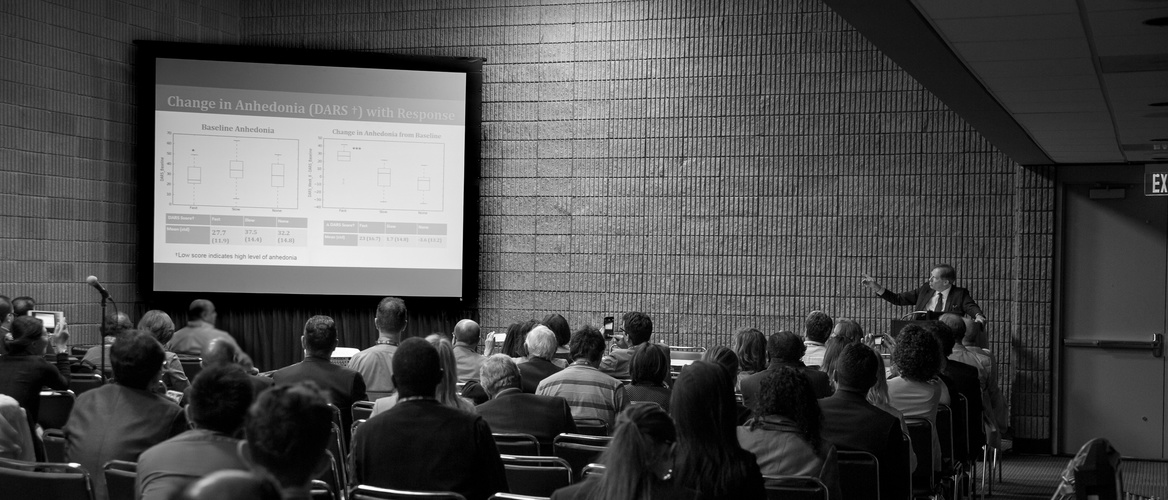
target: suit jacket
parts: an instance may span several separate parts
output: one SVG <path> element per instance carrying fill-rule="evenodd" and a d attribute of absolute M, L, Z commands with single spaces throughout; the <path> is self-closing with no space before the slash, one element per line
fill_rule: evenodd
<path fill-rule="evenodd" d="M 909 456 L 910 444 L 903 434 L 899 419 L 887 412 L 867 402 L 865 393 L 840 388 L 831 397 L 818 400 L 823 414 L 822 438 L 835 444 L 840 451 L 863 451 L 872 453 L 879 462 L 880 498 L 905 499 L 909 494 Z"/>
<path fill-rule="evenodd" d="M 523 392 L 531 394 L 535 393 L 539 383 L 547 377 L 564 369 L 543 358 L 531 357 L 528 361 L 517 364 L 521 377 L 521 387 Z"/>
<path fill-rule="evenodd" d="M 511 388 L 499 392 L 495 398 L 476 407 L 476 411 L 490 426 L 493 433 L 521 433 L 533 435 L 540 443 L 541 455 L 552 456 L 552 440 L 561 433 L 576 433 L 576 426 L 567 401 L 561 397 L 530 394 Z"/>
<path fill-rule="evenodd" d="M 442 405 L 432 398 L 414 400 L 406 399 L 389 410 L 374 416 L 358 428 L 353 438 L 350 456 L 351 485 L 363 484 L 394 489 L 458 492 L 468 500 L 484 500 L 496 492 L 509 492 L 503 465 L 491 434 L 492 429 L 482 417 Z"/>
<path fill-rule="evenodd" d="M 953 286 L 945 292 L 945 302 L 942 313 L 954 313 L 962 316 L 966 315 L 973 317 L 982 314 L 982 310 L 974 300 L 968 290 L 961 287 Z M 927 283 L 916 289 L 905 292 L 895 293 L 887 289 L 880 295 L 881 298 L 895 305 L 913 305 L 916 311 L 931 311 L 927 306 L 937 292 L 931 289 Z"/>
<path fill-rule="evenodd" d="M 340 410 L 342 425 L 341 434 L 347 436 L 352 423 L 351 410 L 353 402 L 367 399 L 364 380 L 358 372 L 332 364 L 330 360 L 307 355 L 302 362 L 282 368 L 273 373 L 274 384 L 281 386 L 288 385 L 307 380 L 313 381 L 322 389 L 326 390 L 332 403 Z"/>
<path fill-rule="evenodd" d="M 767 369 L 745 378 L 740 383 L 743 403 L 746 408 L 753 410 L 757 402 L 762 380 L 770 370 L 783 366 L 794 368 L 804 373 L 810 382 L 817 398 L 822 398 L 830 396 L 832 392 L 828 375 L 824 372 L 805 366 L 801 360 L 789 363 L 772 360 Z"/>

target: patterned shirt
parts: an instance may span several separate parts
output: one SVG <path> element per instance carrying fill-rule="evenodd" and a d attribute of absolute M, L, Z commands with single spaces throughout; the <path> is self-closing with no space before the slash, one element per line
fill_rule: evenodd
<path fill-rule="evenodd" d="M 573 364 L 563 370 L 549 376 L 540 383 L 536 391 L 538 395 L 563 397 L 568 402 L 574 419 L 589 418 L 598 418 L 607 422 L 610 427 L 614 425 L 616 415 L 628 405 L 625 390 L 619 381 L 591 366 L 580 364 Z"/>

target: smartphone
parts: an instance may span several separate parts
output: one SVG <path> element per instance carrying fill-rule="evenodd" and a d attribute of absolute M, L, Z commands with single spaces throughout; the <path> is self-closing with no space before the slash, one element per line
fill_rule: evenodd
<path fill-rule="evenodd" d="M 506 336 L 506 332 L 499 333 L 497 332 L 492 332 L 493 337 L 496 344 L 501 345 L 505 340 Z"/>
<path fill-rule="evenodd" d="M 603 328 L 602 332 L 606 338 L 612 338 L 614 334 L 614 317 L 610 316 L 604 317 L 603 324 Z"/>
<path fill-rule="evenodd" d="M 29 315 L 41 320 L 48 334 L 54 334 L 59 320 L 58 318 L 63 318 L 64 316 L 63 312 L 58 311 L 30 310 Z"/>

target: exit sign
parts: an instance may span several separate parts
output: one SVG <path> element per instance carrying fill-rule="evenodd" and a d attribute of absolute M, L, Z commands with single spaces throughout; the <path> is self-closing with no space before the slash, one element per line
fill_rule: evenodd
<path fill-rule="evenodd" d="M 1147 167 L 1145 173 L 1145 180 L 1144 187 L 1146 196 L 1168 196 L 1168 168 L 1159 165 L 1158 168 Z"/>

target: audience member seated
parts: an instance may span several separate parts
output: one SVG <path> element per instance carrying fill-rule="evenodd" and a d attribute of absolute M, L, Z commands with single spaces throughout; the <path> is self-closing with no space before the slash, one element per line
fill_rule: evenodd
<path fill-rule="evenodd" d="M 439 334 L 431 334 L 424 339 L 435 347 L 439 353 L 440 364 L 442 368 L 442 378 L 436 389 L 435 396 L 439 403 L 449 407 L 469 412 L 475 414 L 475 403 L 469 399 L 460 396 L 457 389 L 457 382 L 455 378 L 456 368 L 451 344 L 445 337 Z M 377 399 L 371 415 L 376 415 L 388 410 L 397 404 L 400 395 L 396 393 L 387 397 Z"/>
<path fill-rule="evenodd" d="M 825 353 L 821 364 L 819 370 L 827 374 L 830 382 L 832 379 L 832 374 L 835 368 L 834 364 L 845 347 L 853 341 L 840 337 L 830 337 L 825 344 Z"/>
<path fill-rule="evenodd" d="M 203 369 L 218 366 L 236 366 L 246 371 L 250 367 L 242 366 L 241 357 L 234 343 L 217 340 L 211 342 L 208 352 L 203 357 L 200 364 Z M 274 378 L 248 373 L 248 377 L 253 393 L 253 398 L 274 385 Z"/>
<path fill-rule="evenodd" d="M 673 421 L 665 411 L 654 405 L 637 405 L 627 408 L 617 419 L 613 439 L 597 461 L 605 466 L 603 474 L 593 475 L 581 482 L 555 491 L 550 498 L 554 500 L 620 499 L 636 500 L 667 499 L 688 499 L 705 498 L 696 491 L 680 486 L 674 481 L 667 479 L 674 456 L 674 446 L 677 440 L 677 436 Z"/>
<path fill-rule="evenodd" d="M 847 342 L 861 342 L 865 336 L 864 332 L 860 324 L 854 320 L 846 318 L 839 318 L 836 322 L 832 330 L 830 337 L 838 337 L 842 338 Z"/>
<path fill-rule="evenodd" d="M 950 398 L 947 387 L 939 378 L 941 358 L 941 348 L 936 338 L 929 332 L 917 324 L 909 324 L 903 328 L 897 337 L 897 346 L 892 358 L 899 375 L 887 381 L 890 404 L 902 413 L 906 418 L 919 417 L 927 419 L 933 425 L 933 471 L 941 470 L 941 450 L 936 431 L 936 417 L 939 404 L 950 404 Z"/>
<path fill-rule="evenodd" d="M 457 367 L 457 378 L 459 382 L 464 382 L 477 379 L 483 362 L 487 358 L 478 352 L 480 337 L 480 327 L 478 323 L 469 319 L 462 319 L 456 325 L 453 333 L 454 341 L 454 354 Z"/>
<path fill-rule="evenodd" d="M 653 330 L 653 324 L 651 319 L 647 314 L 640 312 L 632 312 L 625 315 L 623 327 L 627 341 L 630 347 L 626 348 L 615 348 L 607 355 L 602 360 L 599 367 L 601 371 L 618 379 L 625 379 L 630 378 L 630 368 L 631 360 L 636 351 L 646 345 L 651 345 L 651 337 Z M 669 356 L 668 347 L 658 346 L 664 349 L 668 360 Z"/>
<path fill-rule="evenodd" d="M 768 364 L 767 347 L 767 339 L 762 332 L 754 328 L 747 328 L 735 333 L 736 345 L 736 353 L 739 359 L 740 369 L 735 381 L 735 392 L 741 392 L 741 381 L 747 377 L 765 370 Z"/>
<path fill-rule="evenodd" d="M 951 397 L 956 400 L 955 394 L 959 394 L 965 398 L 971 422 L 980 422 L 986 406 L 985 394 L 982 390 L 978 369 L 971 365 L 947 358 L 953 353 L 956 345 L 956 338 L 953 330 L 944 321 L 936 321 L 925 327 L 934 335 L 941 347 L 941 373 L 938 375 L 946 385 Z M 979 450 L 984 442 L 984 436 L 980 425 L 971 426 L 974 448 Z M 964 325 L 957 316 L 957 322 L 964 330 Z"/>
<path fill-rule="evenodd" d="M 525 344 L 528 354 L 527 360 L 517 365 L 522 375 L 522 388 L 523 392 L 534 394 L 540 382 L 549 376 L 564 369 L 554 364 L 553 359 L 557 347 L 555 335 L 547 326 L 538 325 L 529 332 L 525 339 Z"/>
<path fill-rule="evenodd" d="M 570 355 L 569 345 L 571 336 L 571 330 L 568 322 L 562 315 L 553 313 L 547 316 L 543 319 L 542 324 L 546 326 L 554 333 L 557 344 L 557 349 L 553 361 L 558 366 L 562 368 L 568 366 L 568 359 Z"/>
<path fill-rule="evenodd" d="M 234 470 L 221 470 L 210 474 L 190 484 L 176 499 L 181 500 L 290 500 L 294 498 L 308 500 L 307 491 L 303 497 L 289 497 L 283 498 L 277 484 L 269 478 L 246 471 Z"/>
<path fill-rule="evenodd" d="M 233 343 L 238 350 L 245 366 L 250 367 L 254 365 L 249 356 L 239 347 L 237 342 L 228 332 L 215 328 L 217 313 L 214 305 L 211 301 L 202 299 L 193 300 L 188 309 L 187 325 L 174 333 L 166 347 L 170 351 L 179 355 L 202 356 L 214 339 L 221 339 Z"/>
<path fill-rule="evenodd" d="M 736 381 L 739 370 L 740 372 L 739 361 L 737 355 L 731 348 L 724 346 L 716 346 L 702 353 L 701 360 L 704 361 L 714 363 L 725 369 L 731 380 Z"/>
<path fill-rule="evenodd" d="M 105 338 L 104 365 L 103 364 L 103 354 L 101 345 L 96 345 L 88 349 L 80 362 L 84 366 L 108 378 L 110 372 L 109 349 L 122 332 L 133 330 L 134 325 L 130 317 L 125 312 L 117 312 L 106 317 L 104 321 Z"/>
<path fill-rule="evenodd" d="M 137 462 L 140 454 L 147 449 L 188 429 L 187 421 L 181 408 L 170 400 L 149 390 L 150 386 L 157 381 L 165 357 L 162 346 L 149 333 L 133 330 L 122 334 L 114 343 L 110 350 L 114 382 L 87 391 L 78 396 L 63 431 L 66 439 L 66 457 L 69 462 L 77 462 L 90 471 L 96 500 L 105 500 L 107 493 L 104 476 L 100 472 L 104 464 L 112 459 Z"/>
<path fill-rule="evenodd" d="M 137 325 L 138 329 L 151 334 L 161 345 L 166 346 L 175 333 L 175 325 L 168 314 L 160 310 L 150 310 L 144 314 Z M 165 360 L 162 371 L 161 380 L 166 390 L 183 392 L 191 385 L 187 377 L 180 361 L 175 353 L 165 350 Z"/>
<path fill-rule="evenodd" d="M 834 322 L 827 314 L 821 311 L 813 311 L 805 318 L 805 341 L 806 351 L 801 360 L 804 364 L 810 367 L 817 367 L 822 366 L 823 357 L 826 351 L 825 344 L 832 332 Z"/>
<path fill-rule="evenodd" d="M 981 392 L 983 415 L 989 421 L 996 422 L 996 409 L 1000 395 L 996 379 L 996 367 L 992 358 L 975 346 L 971 349 L 967 344 L 974 344 L 976 334 L 966 324 L 973 324 L 972 319 L 967 323 L 965 319 L 955 314 L 949 313 L 941 316 L 940 321 L 949 327 L 955 341 L 953 350 L 949 357 L 949 361 L 963 363 L 974 367 L 978 370 L 979 388 Z M 979 416 L 971 411 L 971 422 L 976 423 Z"/>
<path fill-rule="evenodd" d="M 1009 414 L 1007 404 L 998 384 L 997 362 L 992 352 L 979 346 L 978 341 L 979 329 L 973 319 L 967 318 L 962 318 L 965 328 L 965 333 L 961 335 L 961 345 L 968 351 L 976 355 L 986 374 L 987 378 L 985 391 L 987 395 L 987 401 L 986 412 L 993 424 L 994 430 L 1000 429 L 1005 430 L 1009 425 Z"/>
<path fill-rule="evenodd" d="M 51 345 L 41 320 L 31 316 L 18 316 L 10 324 L 12 339 L 4 342 L 7 354 L 0 356 L 0 393 L 12 397 L 26 413 L 27 427 L 32 434 L 34 442 L 33 450 L 38 460 L 44 459 L 40 444 L 40 440 L 36 433 L 40 402 L 39 393 L 42 387 L 60 390 L 67 389 L 71 378 L 68 355 L 63 345 Z M 56 366 L 47 362 L 44 356 L 46 352 L 55 355 Z M 53 341 L 59 343 L 59 337 L 55 337 Z"/>
<path fill-rule="evenodd" d="M 218 470 L 231 469 L 248 470 L 238 453 L 239 435 L 253 397 L 252 387 L 247 374 L 236 364 L 215 366 L 202 370 L 191 387 L 189 404 L 185 410 L 191 429 L 152 447 L 143 452 L 138 459 L 136 488 L 142 500 L 168 500 L 192 481 Z"/>
<path fill-rule="evenodd" d="M 277 386 L 258 395 L 254 404 L 250 407 L 245 423 L 245 441 L 241 446 L 241 456 L 258 476 L 272 479 L 280 486 L 284 500 L 309 500 L 311 481 L 329 467 L 327 448 L 331 430 L 332 412 L 328 405 L 327 395 L 311 380 L 288 385 Z M 335 457 L 339 468 L 344 457 Z"/>
<path fill-rule="evenodd" d="M 10 328 L 11 324 L 15 317 L 10 299 L 6 296 L 0 294 L 0 355 L 6 354 L 5 342 L 13 339 Z"/>
<path fill-rule="evenodd" d="M 764 371 L 755 418 L 737 428 L 738 441 L 745 450 L 754 454 L 763 475 L 816 476 L 828 487 L 830 499 L 840 499 L 840 480 L 835 447 L 821 436 L 822 416 L 809 380 L 798 370 L 786 365 Z"/>
<path fill-rule="evenodd" d="M 907 458 L 910 447 L 905 439 L 900 421 L 894 416 L 878 408 L 867 401 L 868 390 L 876 384 L 881 363 L 879 356 L 870 348 L 857 341 L 846 342 L 836 364 L 833 374 L 836 390 L 832 397 L 818 400 L 823 416 L 822 437 L 837 446 L 839 450 L 862 451 L 874 454 L 879 464 L 880 494 L 881 498 L 906 499 L 910 492 L 907 478 L 911 472 Z"/>
<path fill-rule="evenodd" d="M 624 387 L 627 395 L 628 403 L 645 402 L 656 403 L 668 412 L 671 393 L 670 389 L 666 384 L 666 380 L 670 373 L 669 359 L 663 349 L 651 344 L 646 344 L 646 347 L 636 350 L 631 361 L 630 373 L 632 382 Z"/>
<path fill-rule="evenodd" d="M 410 490 L 458 492 L 468 500 L 482 500 L 497 492 L 508 492 L 503 465 L 491 434 L 492 430 L 482 417 L 441 404 L 434 396 L 443 376 L 438 350 L 430 343 L 418 338 L 410 338 L 402 342 L 393 360 L 394 382 L 400 396 L 398 404 L 389 410 L 374 416 L 358 428 L 353 438 L 350 459 L 351 484 Z"/>
<path fill-rule="evenodd" d="M 625 389 L 619 381 L 601 372 L 598 368 L 605 345 L 604 337 L 595 327 L 585 326 L 573 334 L 569 344 L 573 361 L 567 368 L 546 378 L 539 384 L 536 393 L 540 395 L 563 397 L 572 409 L 573 417 L 577 419 L 590 418 L 598 418 L 611 425 L 615 422 L 616 416 L 627 405 L 627 397 Z"/>
<path fill-rule="evenodd" d="M 331 401 L 340 411 L 342 425 L 341 434 L 347 436 L 352 422 L 351 409 L 353 402 L 366 399 L 366 386 L 360 373 L 331 363 L 331 355 L 337 346 L 337 332 L 334 320 L 329 316 L 318 315 L 311 318 L 306 322 L 301 341 L 305 354 L 304 360 L 299 363 L 282 368 L 273 373 L 274 384 L 278 386 L 288 385 L 304 381 L 312 381 L 327 392 Z"/>
<path fill-rule="evenodd" d="M 386 297 L 381 300 L 376 309 L 374 323 L 378 333 L 378 339 L 374 345 L 353 355 L 349 361 L 348 368 L 361 374 L 370 397 L 374 399 L 390 395 L 394 390 L 392 378 L 392 359 L 398 347 L 402 335 L 408 324 L 406 305 L 402 299 L 395 297 Z"/>
<path fill-rule="evenodd" d="M 876 369 L 874 373 L 875 377 L 875 383 L 869 390 L 866 396 L 866 400 L 877 408 L 897 418 L 902 431 L 904 435 L 908 435 L 909 432 L 905 418 L 902 412 L 891 406 L 890 401 L 886 376 L 886 372 L 883 365 L 883 358 L 881 363 Z M 910 457 L 909 469 L 915 471 L 917 462 L 917 458 L 915 452 L 910 445 L 908 452 Z M 867 343 L 863 344 L 871 349 Z"/>
<path fill-rule="evenodd" d="M 713 363 L 701 361 L 692 364 L 682 370 L 673 388 L 670 412 L 676 424 L 677 439 L 672 476 L 678 485 L 697 490 L 707 498 L 731 500 L 738 499 L 762 499 L 766 497 L 762 476 L 755 456 L 741 448 L 736 437 L 737 410 L 732 390 L 733 378 L 724 368 Z"/>
<path fill-rule="evenodd" d="M 32 462 L 37 460 L 33 438 L 33 432 L 29 425 L 26 413 L 15 399 L 0 393 L 0 458 L 5 458 Z"/>
<path fill-rule="evenodd" d="M 542 455 L 552 455 L 552 440 L 561 433 L 576 433 L 576 426 L 568 403 L 564 398 L 524 393 L 520 388 L 522 375 L 518 366 L 506 355 L 497 354 L 486 359 L 481 370 L 481 380 L 484 388 L 490 396 L 490 400 L 476 407 L 476 412 L 487 422 L 494 433 L 520 433 L 532 435 L 539 441 Z"/>
<path fill-rule="evenodd" d="M 768 369 L 755 374 L 742 380 L 740 386 L 745 406 L 753 411 L 757 402 L 762 379 L 770 372 L 782 367 L 787 367 L 795 369 L 807 377 L 817 397 L 828 397 L 831 393 L 830 382 L 827 375 L 815 368 L 806 367 L 801 360 L 806 348 L 802 340 L 796 335 L 789 331 L 780 331 L 770 336 L 767 342 L 767 351 L 769 359 Z"/>

